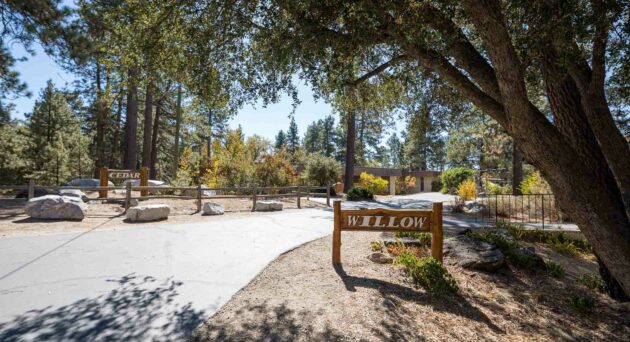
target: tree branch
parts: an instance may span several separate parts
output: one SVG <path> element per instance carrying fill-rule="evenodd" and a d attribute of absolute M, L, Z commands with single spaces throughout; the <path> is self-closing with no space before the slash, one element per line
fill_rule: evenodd
<path fill-rule="evenodd" d="M 402 61 L 409 59 L 409 56 L 402 54 L 404 55 L 399 55 L 394 57 L 388 61 L 380 65 L 374 69 L 368 72 L 362 76 L 352 81 L 347 82 L 347 86 L 356 86 L 374 76 L 382 72 L 388 68 Z"/>

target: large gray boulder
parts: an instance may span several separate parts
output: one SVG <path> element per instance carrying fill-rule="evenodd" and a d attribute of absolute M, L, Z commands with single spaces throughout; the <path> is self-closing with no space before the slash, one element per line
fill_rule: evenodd
<path fill-rule="evenodd" d="M 281 202 L 273 201 L 257 201 L 256 204 L 255 210 L 258 211 L 279 211 L 283 210 L 283 205 Z"/>
<path fill-rule="evenodd" d="M 62 189 L 59 191 L 59 195 L 62 196 L 79 198 L 84 202 L 88 202 L 88 196 L 83 192 L 79 190 L 67 189 Z"/>
<path fill-rule="evenodd" d="M 380 252 L 372 252 L 368 257 L 369 260 L 376 263 L 383 264 L 388 264 L 393 263 L 394 259 L 393 257 L 387 254 Z"/>
<path fill-rule="evenodd" d="M 131 222 L 138 222 L 155 221 L 165 219 L 167 219 L 170 212 L 170 206 L 163 204 L 150 204 L 152 205 L 147 205 L 132 207 L 128 208 L 125 215 L 127 220 Z"/>
<path fill-rule="evenodd" d="M 58 220 L 83 220 L 87 211 L 88 205 L 83 202 L 80 198 L 54 195 L 47 195 L 40 197 L 34 198 L 28 201 L 25 208 L 26 214 L 32 218 Z"/>
<path fill-rule="evenodd" d="M 148 186 L 163 187 L 168 187 L 168 186 L 165 182 L 157 180 L 148 180 Z M 138 179 L 131 179 L 123 181 L 122 186 L 126 186 L 127 183 L 131 183 L 133 187 L 141 186 L 140 185 L 140 180 Z M 160 190 L 156 189 L 152 189 L 148 191 L 151 195 L 155 195 L 160 193 Z M 121 190 L 122 193 L 125 193 L 125 190 Z"/>
<path fill-rule="evenodd" d="M 99 187 L 100 185 L 100 180 L 98 179 L 74 179 L 66 183 L 67 186 L 86 187 Z M 108 186 L 115 186 L 113 185 L 115 184 L 110 181 L 108 181 Z"/>
<path fill-rule="evenodd" d="M 192 197 L 197 197 L 197 189 L 186 189 L 181 192 L 182 197 L 183 196 Z M 202 186 L 202 196 L 214 196 L 216 195 L 216 191 L 212 190 L 206 190 L 209 188 L 206 186 Z"/>
<path fill-rule="evenodd" d="M 223 215 L 225 211 L 225 209 L 223 205 L 217 203 L 211 202 L 205 202 L 203 206 L 203 215 Z"/>
<path fill-rule="evenodd" d="M 505 258 L 502 252 L 494 245 L 485 242 L 472 239 L 465 235 L 458 235 L 448 239 L 443 242 L 444 255 L 448 257 L 449 264 L 455 264 L 465 268 L 492 272 L 497 270 L 505 264 Z"/>

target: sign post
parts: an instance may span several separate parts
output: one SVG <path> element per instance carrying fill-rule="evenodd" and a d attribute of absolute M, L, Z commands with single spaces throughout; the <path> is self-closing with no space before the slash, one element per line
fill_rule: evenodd
<path fill-rule="evenodd" d="M 334 223 L 333 238 L 332 242 L 333 246 L 332 257 L 333 264 L 341 264 L 341 231 L 365 231 L 388 232 L 430 232 L 432 235 L 431 250 L 431 256 L 442 263 L 443 256 L 442 203 L 433 203 L 432 210 L 402 210 L 380 209 L 354 210 L 341 210 L 341 201 L 335 201 L 333 205 L 334 209 Z"/>
<path fill-rule="evenodd" d="M 109 181 L 109 175 L 108 168 L 103 166 L 100 170 L 99 177 L 99 186 L 102 187 L 108 187 Z M 99 198 L 107 198 L 108 196 L 108 191 L 106 190 L 100 190 L 99 193 Z"/>

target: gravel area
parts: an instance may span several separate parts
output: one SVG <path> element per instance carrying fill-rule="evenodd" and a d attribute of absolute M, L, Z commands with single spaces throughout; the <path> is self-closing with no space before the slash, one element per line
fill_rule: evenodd
<path fill-rule="evenodd" d="M 366 257 L 370 252 L 370 241 L 384 238 L 381 233 L 342 233 L 342 269 L 331 266 L 331 237 L 326 237 L 306 244 L 279 257 L 245 288 L 240 291 L 220 310 L 196 331 L 194 341 L 434 341 L 477 341 L 481 340 L 514 341 L 604 340 L 609 341 L 627 340 L 630 335 L 630 305 L 613 302 L 602 294 L 590 291 L 575 281 L 581 272 L 595 272 L 595 263 L 587 258 L 567 258 L 554 255 L 552 259 L 562 258 L 567 268 L 567 277 L 559 280 L 545 274 L 525 272 L 508 267 L 495 274 L 474 272 L 451 266 L 446 267 L 459 284 L 459 294 L 448 298 L 435 298 L 410 283 L 402 271 L 395 266 L 371 263 Z M 596 300 L 594 312 L 585 314 L 575 312 L 568 303 L 571 294 L 592 295 Z M 547 258 L 555 252 L 546 249 L 541 252 Z"/>

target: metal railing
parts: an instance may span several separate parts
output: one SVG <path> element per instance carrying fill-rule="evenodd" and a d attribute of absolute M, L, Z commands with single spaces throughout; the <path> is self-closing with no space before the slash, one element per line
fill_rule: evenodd
<path fill-rule="evenodd" d="M 558 208 L 553 194 L 535 194 L 509 195 L 495 194 L 478 196 L 477 201 L 481 207 L 477 214 L 477 218 L 488 223 L 495 223 L 500 220 L 517 223 L 530 223 L 541 224 L 544 230 L 545 225 L 571 223 L 571 219 Z"/>

